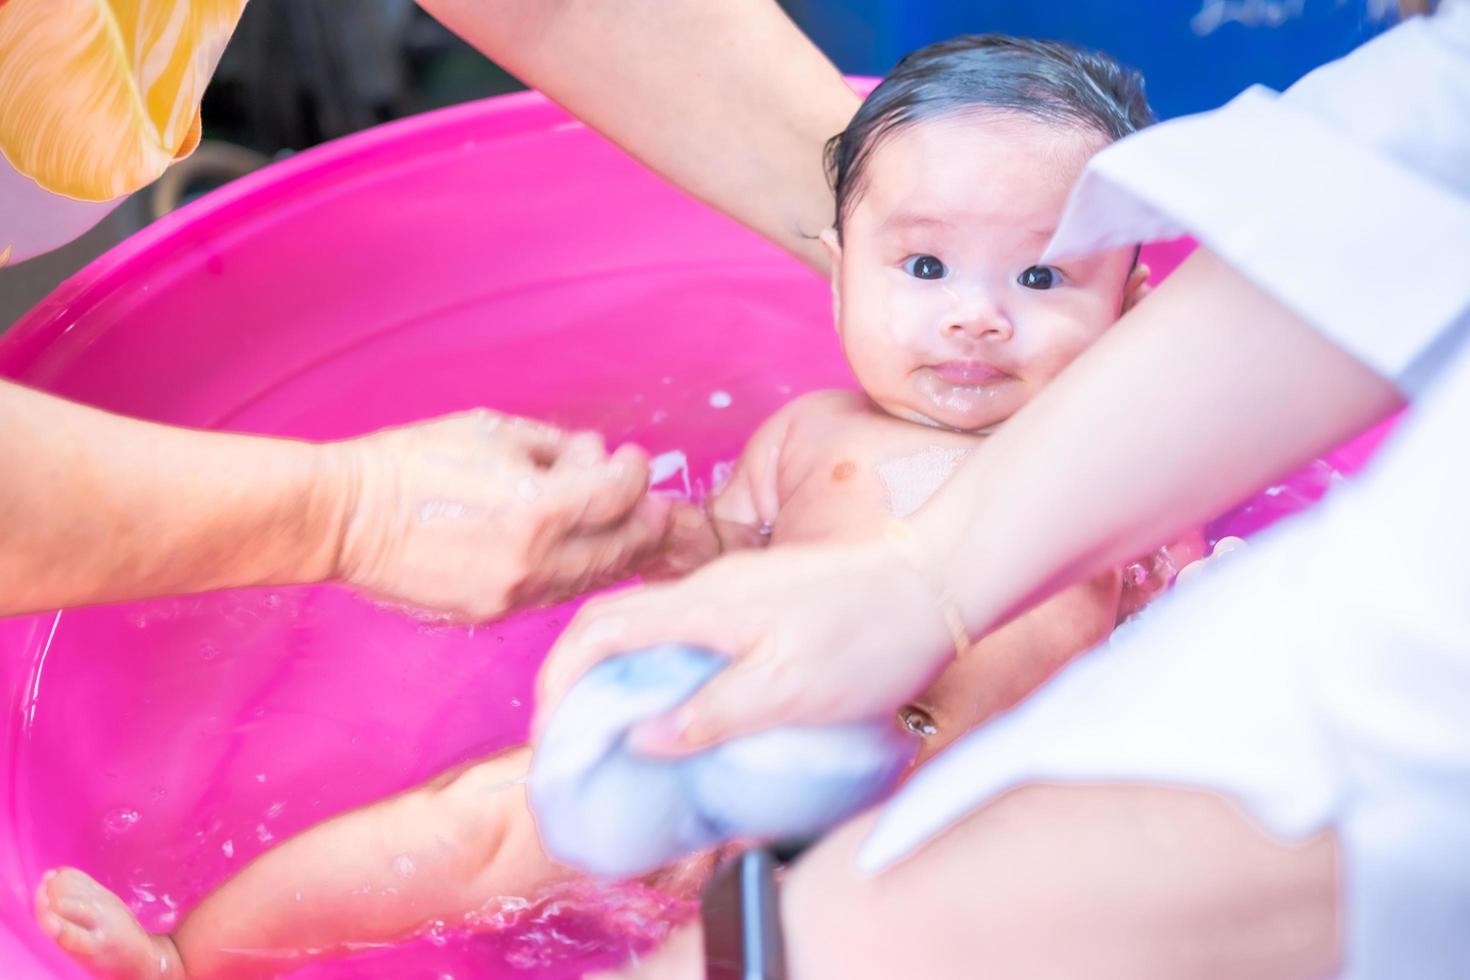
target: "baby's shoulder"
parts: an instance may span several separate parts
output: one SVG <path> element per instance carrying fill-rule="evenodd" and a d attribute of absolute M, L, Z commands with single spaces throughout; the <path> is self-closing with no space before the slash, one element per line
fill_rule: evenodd
<path fill-rule="evenodd" d="M 808 448 L 832 436 L 840 427 L 842 418 L 854 417 L 854 406 L 860 404 L 861 395 L 838 390 L 821 390 L 806 393 L 793 398 L 765 419 L 749 437 L 742 452 L 742 464 L 764 466 L 773 460 L 781 470 L 787 467 L 793 454 L 804 457 Z"/>
<path fill-rule="evenodd" d="M 805 393 L 790 400 L 763 422 L 749 440 L 747 447 L 760 449 L 774 444 L 785 445 L 793 441 L 804 443 L 830 435 L 846 421 L 858 418 L 866 409 L 866 399 L 860 393 L 840 390 L 820 390 Z"/>
<path fill-rule="evenodd" d="M 845 420 L 871 415 L 871 404 L 862 392 L 839 389 L 824 389 L 805 393 L 793 399 L 781 411 L 789 422 L 825 422 Z"/>
<path fill-rule="evenodd" d="M 802 394 L 790 400 L 764 422 L 746 443 L 745 458 L 771 458 L 776 460 L 783 479 L 814 464 L 814 458 L 836 443 L 850 441 L 850 430 L 867 410 L 867 401 L 861 393 L 841 390 L 819 390 Z"/>
<path fill-rule="evenodd" d="M 806 394 L 788 404 L 789 413 L 783 426 L 783 462 L 792 470 L 831 465 L 833 460 L 868 468 L 883 460 L 938 443 L 945 444 L 952 435 L 891 416 L 877 409 L 869 398 L 860 391 L 824 390 Z"/>

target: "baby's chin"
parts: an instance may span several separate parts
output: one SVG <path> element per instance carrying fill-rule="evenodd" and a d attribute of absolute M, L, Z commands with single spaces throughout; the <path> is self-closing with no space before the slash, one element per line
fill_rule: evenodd
<path fill-rule="evenodd" d="M 994 412 L 956 411 L 945 405 L 926 406 L 923 410 L 911 404 L 876 398 L 869 393 L 870 399 L 884 414 L 908 422 L 939 430 L 981 436 L 991 434 L 1009 415 L 999 416 Z"/>

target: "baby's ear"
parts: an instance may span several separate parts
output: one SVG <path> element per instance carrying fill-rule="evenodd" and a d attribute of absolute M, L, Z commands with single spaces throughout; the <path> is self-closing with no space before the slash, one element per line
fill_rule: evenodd
<path fill-rule="evenodd" d="M 1150 293 L 1151 287 L 1146 283 L 1152 271 L 1145 263 L 1137 262 L 1131 272 L 1126 283 L 1121 312 L 1126 313 Z"/>
<path fill-rule="evenodd" d="M 829 227 L 820 233 L 819 238 L 826 249 L 829 260 L 829 273 L 833 307 L 834 323 L 840 327 L 840 269 L 842 254 L 842 247 L 839 234 L 835 228 Z"/>

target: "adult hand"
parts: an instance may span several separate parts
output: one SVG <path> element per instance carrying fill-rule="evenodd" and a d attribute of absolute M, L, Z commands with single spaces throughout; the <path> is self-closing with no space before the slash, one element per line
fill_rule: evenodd
<path fill-rule="evenodd" d="M 325 447 L 334 457 L 336 478 L 345 489 L 345 520 L 334 578 L 379 596 L 473 622 L 495 618 L 520 607 L 557 601 L 625 577 L 665 536 L 670 504 L 647 496 L 648 459 L 640 449 L 626 445 L 609 456 L 595 433 L 570 433 L 548 425 L 480 410 L 375 433 Z"/>
<path fill-rule="evenodd" d="M 727 655 L 733 662 L 668 717 L 647 722 L 633 734 L 642 752 L 679 756 L 739 735 L 787 723 L 813 724 L 873 718 L 895 710 L 933 681 L 954 651 L 954 641 L 928 582 L 885 541 L 817 547 L 791 545 L 771 552 L 742 552 L 729 555 L 678 582 L 600 598 L 584 607 L 552 650 L 539 678 L 536 732 L 586 668 L 609 656 L 661 643 L 682 642 Z"/>

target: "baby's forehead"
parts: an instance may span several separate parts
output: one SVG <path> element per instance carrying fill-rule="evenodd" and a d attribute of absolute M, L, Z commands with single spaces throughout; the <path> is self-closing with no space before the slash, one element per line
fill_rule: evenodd
<path fill-rule="evenodd" d="M 921 215 L 958 222 L 970 218 L 986 221 L 1049 219 L 1053 225 L 1089 158 L 1109 141 L 1101 134 L 1076 124 L 1035 118 L 1012 112 L 972 111 L 915 123 L 886 135 L 873 149 L 867 164 L 863 189 L 853 208 L 883 220 L 894 214 Z"/>

